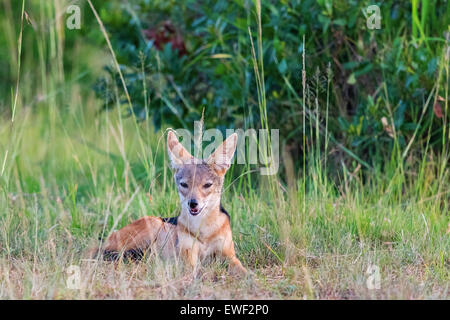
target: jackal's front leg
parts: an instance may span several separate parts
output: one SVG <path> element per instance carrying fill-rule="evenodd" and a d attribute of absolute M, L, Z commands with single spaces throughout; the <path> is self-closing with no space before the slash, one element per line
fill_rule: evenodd
<path fill-rule="evenodd" d="M 246 274 L 247 272 L 246 268 L 244 267 L 240 261 L 236 256 L 234 248 L 234 244 L 231 239 L 226 246 L 224 248 L 222 252 L 222 256 L 228 260 L 230 264 L 230 269 L 231 267 L 232 271 L 238 274 Z"/>
<path fill-rule="evenodd" d="M 186 266 L 187 266 L 193 271 L 194 275 L 197 271 L 199 259 L 199 245 L 195 242 L 192 243 L 192 244 L 188 246 L 184 246 L 180 248 L 180 254 L 182 259 Z"/>
<path fill-rule="evenodd" d="M 184 263 L 185 269 L 185 273 L 186 271 L 189 275 L 190 273 L 193 278 L 196 278 L 199 270 L 199 249 L 198 245 L 193 244 L 192 246 L 188 247 L 182 247 L 180 250 L 180 255 Z"/>

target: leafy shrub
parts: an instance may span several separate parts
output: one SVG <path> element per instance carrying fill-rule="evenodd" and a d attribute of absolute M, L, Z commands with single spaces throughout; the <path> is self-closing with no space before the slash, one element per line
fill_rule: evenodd
<path fill-rule="evenodd" d="M 332 140 L 341 143 L 361 159 L 372 164 L 389 155 L 395 144 L 404 149 L 417 130 L 416 141 L 424 142 L 431 131 L 432 145 L 439 147 L 443 138 L 442 113 L 437 118 L 433 98 L 424 112 L 427 100 L 437 82 L 437 76 L 444 66 L 443 54 L 447 45 L 445 36 L 450 11 L 447 1 L 421 1 L 418 6 L 411 7 L 411 3 L 396 1 L 380 1 L 383 27 L 379 30 L 367 30 L 365 8 L 372 3 L 365 1 L 298 0 L 294 1 L 262 1 L 262 36 L 265 85 L 270 126 L 280 129 L 282 137 L 296 159 L 300 158 L 303 127 L 302 86 L 301 72 L 303 48 L 302 40 L 305 36 L 307 87 L 306 108 L 314 115 L 317 107 L 319 125 L 326 124 Z M 260 119 L 248 26 L 256 43 L 257 28 L 254 4 L 246 0 L 190 1 L 174 2 L 141 0 L 126 4 L 108 3 L 100 13 L 110 35 L 132 102 L 134 114 L 142 120 L 149 116 L 157 129 L 163 124 L 191 129 L 193 121 L 199 119 L 204 108 L 206 127 L 257 127 Z M 107 76 L 99 80 L 95 89 L 103 100 L 105 110 L 118 102 L 127 103 L 118 74 L 114 68 L 106 66 Z M 436 96 L 444 97 L 445 83 L 442 77 Z M 307 122 L 307 128 L 316 124 Z M 416 24 L 414 17 L 420 18 Z"/>

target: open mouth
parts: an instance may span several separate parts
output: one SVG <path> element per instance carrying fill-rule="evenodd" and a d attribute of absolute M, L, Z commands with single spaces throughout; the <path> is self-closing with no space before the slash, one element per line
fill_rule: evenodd
<path fill-rule="evenodd" d="M 189 208 L 189 213 L 194 216 L 198 215 L 201 211 L 201 209 L 199 208 Z"/>

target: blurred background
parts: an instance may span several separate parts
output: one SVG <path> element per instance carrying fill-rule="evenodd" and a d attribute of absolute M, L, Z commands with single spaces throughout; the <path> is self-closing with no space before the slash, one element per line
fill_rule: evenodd
<path fill-rule="evenodd" d="M 94 5 L 106 30 L 128 90 L 131 106 L 97 20 L 86 1 L 26 1 L 21 42 L 20 89 L 30 93 L 26 106 L 35 110 L 46 107 L 48 99 L 54 100 L 63 117 L 70 116 L 70 100 L 65 89 L 76 86 L 83 107 L 100 113 L 120 104 L 124 115 L 134 114 L 139 122 L 149 122 L 155 131 L 168 126 L 193 130 L 193 121 L 198 120 L 205 109 L 205 128 L 256 128 L 265 126 L 261 106 L 267 115 L 268 127 L 280 129 L 283 154 L 294 166 L 295 172 L 302 171 L 304 137 L 309 148 L 319 139 L 328 143 L 330 170 L 342 170 L 342 162 L 352 171 L 361 163 L 364 169 L 384 166 L 396 148 L 404 151 L 411 141 L 408 151 L 410 161 L 427 146 L 435 152 L 441 152 L 446 138 L 444 126 L 448 125 L 446 65 L 448 61 L 448 43 L 450 8 L 448 0 L 378 1 L 381 18 L 380 30 L 367 28 L 369 1 L 342 1 L 320 0 L 290 1 L 265 1 L 261 2 L 260 23 L 253 1 L 93 1 Z M 11 117 L 14 85 L 18 79 L 18 53 L 17 40 L 21 31 L 21 1 L 2 0 L 1 20 L 2 24 L 0 56 L 0 111 L 3 117 Z M 64 10 L 70 3 L 81 7 L 81 29 L 68 30 L 66 23 L 71 15 Z M 253 39 L 258 67 L 263 74 L 265 99 L 261 105 L 253 60 L 251 38 Z M 303 54 L 306 74 L 305 87 L 302 82 Z M 320 139 L 315 135 L 319 127 Z"/>

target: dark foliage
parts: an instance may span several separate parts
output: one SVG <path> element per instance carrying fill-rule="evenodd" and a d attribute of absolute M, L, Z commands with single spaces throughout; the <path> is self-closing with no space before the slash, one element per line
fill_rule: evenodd
<path fill-rule="evenodd" d="M 366 162 L 389 155 L 398 141 L 399 148 L 404 148 L 418 128 L 417 141 L 424 142 L 430 133 L 432 145 L 440 146 L 442 139 L 442 106 L 434 106 L 434 97 L 424 111 L 427 99 L 436 84 L 439 71 L 442 67 L 449 8 L 447 1 L 428 1 L 419 7 L 420 29 L 413 22 L 414 11 L 408 1 L 380 1 L 382 21 L 380 30 L 369 30 L 366 25 L 366 7 L 372 3 L 365 1 L 262 1 L 262 26 L 264 67 L 267 108 L 271 126 L 281 130 L 281 136 L 295 158 L 300 157 L 303 126 L 301 97 L 303 92 L 301 74 L 303 46 L 302 39 L 306 40 L 307 106 L 314 114 L 317 99 L 320 123 L 324 125 L 328 105 L 328 129 L 334 141 L 340 142 Z M 157 130 L 162 124 L 192 129 L 192 123 L 200 118 L 204 108 L 206 127 L 256 127 L 260 119 L 248 26 L 256 43 L 257 29 L 255 7 L 250 0 L 223 1 L 187 1 L 173 2 L 133 1 L 127 4 L 110 3 L 103 8 L 101 17 L 109 32 L 131 97 L 134 113 L 140 119 L 151 118 Z M 108 75 L 98 82 L 96 90 L 104 102 L 104 109 L 110 108 L 118 100 L 128 106 L 117 71 L 109 65 L 106 69 Z M 437 97 L 444 96 L 445 83 L 441 81 Z M 426 113 L 420 122 L 422 112 Z"/>

